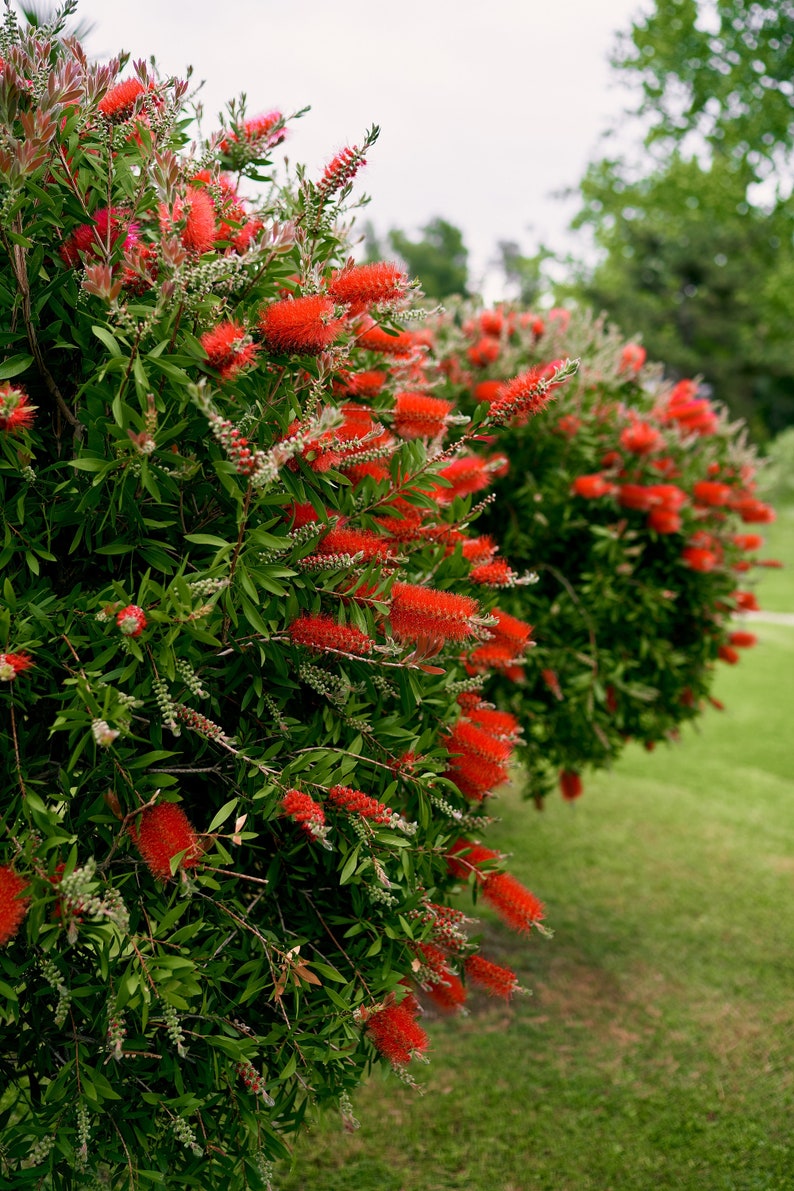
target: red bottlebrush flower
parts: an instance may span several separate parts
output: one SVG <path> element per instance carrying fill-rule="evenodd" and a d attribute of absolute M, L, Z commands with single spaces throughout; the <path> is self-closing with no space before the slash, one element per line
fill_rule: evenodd
<path fill-rule="evenodd" d="M 626 483 L 617 486 L 617 498 L 620 505 L 625 508 L 649 512 L 655 504 L 659 503 L 654 488 L 632 483 Z"/>
<path fill-rule="evenodd" d="M 37 407 L 30 404 L 28 395 L 22 388 L 7 381 L 0 384 L 0 430 L 9 433 L 14 433 L 19 430 L 27 428 L 33 424 Z"/>
<path fill-rule="evenodd" d="M 29 897 L 21 896 L 28 887 L 28 882 L 9 867 L 3 866 L 0 870 L 0 945 L 4 945 L 17 933 L 28 909 Z"/>
<path fill-rule="evenodd" d="M 660 534 L 670 534 L 680 532 L 682 525 L 682 519 L 679 514 L 664 507 L 651 509 L 648 516 L 648 526 L 656 532 Z"/>
<path fill-rule="evenodd" d="M 130 605 L 117 612 L 116 623 L 123 635 L 137 638 L 147 626 L 147 619 L 142 609 L 135 605 Z"/>
<path fill-rule="evenodd" d="M 510 644 L 515 650 L 515 658 L 522 654 L 529 644 L 532 630 L 532 626 L 508 614 L 500 609 L 496 608 L 493 613 L 497 620 L 497 625 L 489 629 L 495 641 Z"/>
<path fill-rule="evenodd" d="M 464 969 L 467 979 L 473 984 L 485 990 L 489 995 L 500 997 L 507 1000 L 520 988 L 516 974 L 510 969 L 496 964 L 484 958 L 478 954 L 474 954 L 467 957 L 464 962 Z"/>
<path fill-rule="evenodd" d="M 324 198 L 341 189 L 351 181 L 360 168 L 366 164 L 366 160 L 363 156 L 360 149 L 356 147 L 346 147 L 333 157 L 325 167 L 322 177 L 318 185 L 318 190 Z"/>
<path fill-rule="evenodd" d="M 491 310 L 482 312 L 479 319 L 480 328 L 484 335 L 499 337 L 504 329 L 505 325 L 505 319 L 502 310 Z"/>
<path fill-rule="evenodd" d="M 578 433 L 582 424 L 581 418 L 573 414 L 567 414 L 560 418 L 555 429 L 559 433 L 568 438 L 574 438 Z"/>
<path fill-rule="evenodd" d="M 562 770 L 559 774 L 559 781 L 560 789 L 563 799 L 567 801 L 573 801 L 581 796 L 583 790 L 582 779 L 578 772 L 567 770 Z"/>
<path fill-rule="evenodd" d="M 117 209 L 100 208 L 93 213 L 93 222 L 78 226 L 68 238 L 60 246 L 59 253 L 63 261 L 71 267 L 77 266 L 84 260 L 95 260 L 104 257 L 108 250 L 114 249 L 118 241 L 122 239 L 122 247 L 125 252 L 138 243 L 138 226 L 131 222 Z"/>
<path fill-rule="evenodd" d="M 464 595 L 436 590 L 428 587 L 398 582 L 392 587 L 389 617 L 393 634 L 398 640 L 419 642 L 425 640 L 438 645 L 448 641 L 463 641 L 472 634 L 471 620 L 479 611 L 476 601 Z"/>
<path fill-rule="evenodd" d="M 386 371 L 374 370 L 353 373 L 347 372 L 340 374 L 340 384 L 343 392 L 353 397 L 372 397 L 381 392 L 388 378 Z"/>
<path fill-rule="evenodd" d="M 737 512 L 744 523 L 771 523 L 775 521 L 776 514 L 773 508 L 761 501 L 751 497 L 744 497 L 731 502 L 733 509 Z"/>
<path fill-rule="evenodd" d="M 329 295 L 339 304 L 349 306 L 349 314 L 358 314 L 377 304 L 393 302 L 404 296 L 408 283 L 408 279 L 404 271 L 392 262 L 375 262 L 361 265 L 350 265 L 332 274 L 327 287 Z"/>
<path fill-rule="evenodd" d="M 548 375 L 547 368 L 536 366 L 508 381 L 503 384 L 500 395 L 491 403 L 490 418 L 502 421 L 507 420 L 517 415 L 535 415 L 545 408 L 552 398 L 554 386 L 547 385 Z"/>
<path fill-rule="evenodd" d="M 739 653 L 733 646 L 726 644 L 721 644 L 718 649 L 718 656 L 720 660 L 732 665 L 738 663 L 740 659 Z"/>
<path fill-rule="evenodd" d="M 393 556 L 395 551 L 394 545 L 382 536 L 372 531 L 350 529 L 337 526 L 327 532 L 316 548 L 313 558 L 335 555 L 362 555 L 366 562 L 376 560 L 383 561 Z"/>
<path fill-rule="evenodd" d="M 618 372 L 631 372 L 636 375 L 640 371 L 644 364 L 647 357 L 646 349 L 640 345 L 635 343 L 628 343 L 623 348 L 619 359 L 618 368 Z"/>
<path fill-rule="evenodd" d="M 757 560 L 756 565 L 760 567 L 779 569 L 785 568 L 782 560 L 772 559 L 765 559 L 763 560 Z"/>
<path fill-rule="evenodd" d="M 503 386 L 503 382 L 498 380 L 487 380 L 477 383 L 474 389 L 474 397 L 477 402 L 486 402 L 491 404 L 497 400 L 501 394 Z"/>
<path fill-rule="evenodd" d="M 712 571 L 717 564 L 718 560 L 717 555 L 712 551 L 705 548 L 694 546 L 687 546 L 682 552 L 682 561 L 691 569 L 698 572 L 705 573 Z"/>
<path fill-rule="evenodd" d="M 218 235 L 218 228 L 213 200 L 210 194 L 205 188 L 191 185 L 187 187 L 184 200 L 177 200 L 172 209 L 170 219 L 165 218 L 166 228 L 169 222 L 185 222 L 180 234 L 181 242 L 187 250 L 197 255 L 202 255 L 212 250 Z"/>
<path fill-rule="evenodd" d="M 545 669 L 541 671 L 541 679 L 556 699 L 560 700 L 564 699 L 558 677 L 555 671 L 551 669 Z"/>
<path fill-rule="evenodd" d="M 616 490 L 616 486 L 608 481 L 599 473 L 577 476 L 570 487 L 573 494 L 587 499 L 597 499 L 604 496 L 613 494 Z"/>
<path fill-rule="evenodd" d="M 747 551 L 753 551 L 761 549 L 763 547 L 765 539 L 760 534 L 735 534 L 732 539 L 734 543 L 740 550 Z"/>
<path fill-rule="evenodd" d="M 294 529 L 301 528 L 307 524 L 318 522 L 320 518 L 316 509 L 308 502 L 294 502 L 285 508 L 291 520 Z"/>
<path fill-rule="evenodd" d="M 470 578 L 472 582 L 495 588 L 508 587 L 514 583 L 517 577 L 505 560 L 497 558 L 490 562 L 479 565 L 473 568 L 470 573 Z"/>
<path fill-rule="evenodd" d="M 351 814 L 357 814 L 376 823 L 389 825 L 395 817 L 395 812 L 375 799 L 358 790 L 339 785 L 329 788 L 329 799 L 338 809 L 343 810 Z"/>
<path fill-rule="evenodd" d="M 488 535 L 482 535 L 476 538 L 457 537 L 450 535 L 451 541 L 455 544 L 460 544 L 463 557 L 468 561 L 477 565 L 491 561 L 497 549 L 494 539 Z M 450 553 L 454 548 L 454 544 L 450 548 Z"/>
<path fill-rule="evenodd" d="M 25 652 L 16 653 L 10 652 L 8 653 L 0 653 L 0 681 L 13 681 L 20 674 L 34 666 L 32 658 Z"/>
<path fill-rule="evenodd" d="M 250 340 L 243 326 L 232 321 L 224 321 L 201 336 L 200 343 L 207 355 L 209 364 L 217 371 L 222 379 L 231 379 L 253 362 L 259 349 Z"/>
<path fill-rule="evenodd" d="M 571 316 L 571 312 L 564 308 L 555 307 L 548 311 L 547 317 L 549 322 L 555 322 L 559 324 L 560 330 L 564 332 L 567 328 L 570 322 Z"/>
<path fill-rule="evenodd" d="M 696 482 L 693 486 L 693 495 L 695 501 L 698 505 L 716 507 L 727 505 L 731 497 L 732 491 L 729 485 L 715 481 L 706 480 Z"/>
<path fill-rule="evenodd" d="M 366 1017 L 366 1033 L 377 1049 L 394 1067 L 399 1068 L 406 1066 L 414 1055 L 424 1053 L 428 1045 L 427 1033 L 415 1022 L 416 1005 L 415 998 L 409 996 L 397 1005 L 390 997 L 383 1008 Z"/>
<path fill-rule="evenodd" d="M 334 302 L 324 295 L 308 295 L 302 297 L 285 299 L 274 303 L 264 309 L 259 318 L 259 326 L 267 346 L 272 352 L 316 355 L 324 351 L 334 342 L 343 326 L 344 321 L 334 318 Z"/>
<path fill-rule="evenodd" d="M 333 650 L 362 656 L 371 653 L 374 642 L 369 636 L 354 626 L 337 624 L 331 616 L 326 615 L 302 616 L 290 625 L 288 632 L 293 643 L 304 646 L 319 652 Z"/>
<path fill-rule="evenodd" d="M 677 513 L 687 502 L 687 495 L 683 490 L 672 484 L 656 484 L 649 489 L 658 509 L 662 509 L 666 512 Z"/>
<path fill-rule="evenodd" d="M 469 495 L 488 487 L 492 480 L 491 472 L 486 461 L 478 456 L 469 455 L 455 459 L 437 473 L 451 483 L 451 487 L 439 487 L 435 493 L 439 502 L 446 504 L 457 498 Z"/>
<path fill-rule="evenodd" d="M 754 647 L 757 643 L 758 638 L 754 633 L 743 630 L 738 630 L 730 633 L 729 638 L 729 644 L 734 647 L 739 648 L 747 648 Z"/>
<path fill-rule="evenodd" d="M 760 609 L 757 599 L 754 593 L 749 591 L 740 591 L 738 590 L 733 593 L 732 597 L 738 609 L 742 611 L 759 611 Z"/>
<path fill-rule="evenodd" d="M 138 825 L 131 826 L 130 833 L 145 863 L 154 876 L 163 880 L 171 879 L 171 861 L 177 855 L 184 853 L 178 868 L 185 869 L 196 866 L 202 854 L 197 835 L 181 806 L 173 803 L 159 803 L 141 811 Z"/>
<path fill-rule="evenodd" d="M 377 324 L 373 323 L 364 328 L 357 336 L 357 343 L 359 347 L 377 353 L 399 357 L 410 355 L 414 351 L 415 342 L 410 332 L 401 332 L 397 334 L 391 334 L 384 330 Z"/>
<path fill-rule="evenodd" d="M 505 766 L 482 756 L 471 753 L 463 753 L 452 759 L 450 766 L 444 776 L 456 784 L 462 794 L 469 799 L 480 802 L 491 792 L 509 780 L 509 772 Z"/>
<path fill-rule="evenodd" d="M 444 433 L 447 424 L 446 419 L 452 408 L 452 403 L 418 392 L 403 391 L 396 395 L 394 414 L 394 430 L 402 439 L 434 438 Z"/>
<path fill-rule="evenodd" d="M 494 737 L 487 731 L 463 718 L 444 739 L 444 746 L 453 758 L 472 754 L 494 762 L 502 762 L 508 759 L 512 751 L 512 745 L 507 741 Z"/>
<path fill-rule="evenodd" d="M 429 975 L 422 983 L 422 988 L 442 1012 L 452 1013 L 460 1009 L 466 1000 L 466 991 L 459 977 L 448 965 L 444 952 L 433 943 L 421 943 L 418 948 L 423 965 L 428 971 Z"/>
<path fill-rule="evenodd" d="M 670 406 L 689 402 L 696 397 L 698 390 L 698 384 L 694 381 L 690 379 L 684 379 L 676 383 L 668 398 Z"/>
<path fill-rule="evenodd" d="M 659 449 L 664 443 L 663 437 L 659 431 L 648 423 L 639 420 L 624 428 L 620 435 L 620 444 L 626 450 L 634 454 L 642 455 L 649 454 Z"/>
<path fill-rule="evenodd" d="M 280 802 L 282 813 L 301 826 L 304 833 L 313 839 L 323 840 L 327 831 L 323 807 L 309 795 L 294 789 L 289 789 Z"/>
<path fill-rule="evenodd" d="M 243 143 L 256 145 L 264 141 L 264 147 L 269 148 L 281 143 L 286 138 L 286 130 L 282 127 L 278 127 L 284 119 L 281 112 L 274 110 L 273 111 L 255 116 L 244 121 L 239 130 L 231 132 L 220 142 L 221 151 L 229 154 L 234 144 Z"/>
<path fill-rule="evenodd" d="M 497 737 L 513 742 L 519 735 L 521 730 L 518 720 L 511 713 L 478 704 L 468 707 L 463 704 L 467 718 L 482 728 L 493 737 Z"/>
<path fill-rule="evenodd" d="M 489 873 L 484 879 L 481 886 L 483 898 L 499 915 L 506 924 L 521 933 L 529 932 L 531 927 L 543 919 L 545 911 L 543 904 L 535 895 L 510 874 L 503 872 Z"/>
<path fill-rule="evenodd" d="M 458 839 L 451 846 L 447 856 L 447 864 L 450 874 L 458 880 L 466 880 L 473 871 L 479 880 L 484 879 L 484 875 L 481 871 L 482 866 L 501 859 L 500 853 L 475 842 L 463 839 Z"/>
<path fill-rule="evenodd" d="M 476 367 L 485 367 L 498 359 L 501 352 L 501 346 L 499 340 L 489 335 L 485 335 L 480 338 L 477 343 L 468 348 L 466 353 L 470 363 Z"/>
<path fill-rule="evenodd" d="M 143 85 L 138 79 L 129 79 L 110 88 L 99 102 L 98 109 L 105 117 L 113 122 L 122 122 L 132 115 L 136 99 L 146 91 Z"/>

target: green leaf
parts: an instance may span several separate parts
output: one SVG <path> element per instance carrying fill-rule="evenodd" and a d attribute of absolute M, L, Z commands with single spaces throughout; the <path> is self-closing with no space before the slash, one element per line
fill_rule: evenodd
<path fill-rule="evenodd" d="M 0 380 L 10 379 L 28 370 L 33 362 L 33 357 L 28 355 L 16 355 L 8 358 L 0 364 Z"/>

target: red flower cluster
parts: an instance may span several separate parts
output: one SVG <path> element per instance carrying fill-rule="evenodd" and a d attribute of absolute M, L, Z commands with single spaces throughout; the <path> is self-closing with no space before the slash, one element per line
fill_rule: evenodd
<path fill-rule="evenodd" d="M 395 813 L 389 808 L 375 799 L 358 790 L 338 785 L 329 789 L 329 800 L 339 809 L 351 814 L 357 814 L 376 823 L 387 825 L 391 823 Z"/>
<path fill-rule="evenodd" d="M 415 1020 L 418 1008 L 415 998 L 409 993 L 398 1004 L 392 997 L 388 998 L 383 1008 L 365 1016 L 367 1034 L 377 1049 L 394 1067 L 399 1068 L 406 1066 L 414 1055 L 425 1053 L 428 1045 L 427 1035 Z"/>
<path fill-rule="evenodd" d="M 447 857 L 448 865 L 452 876 L 465 880 L 473 872 L 480 887 L 482 896 L 507 924 L 521 933 L 527 932 L 544 918 L 544 906 L 535 895 L 508 873 L 500 871 L 481 872 L 481 866 L 500 859 L 499 854 L 481 845 L 462 839 L 452 845 Z"/>
<path fill-rule="evenodd" d="M 360 265 L 349 265 L 345 268 L 332 274 L 327 286 L 328 293 L 339 305 L 348 305 L 350 315 L 360 314 L 375 305 L 393 302 L 404 296 L 408 282 L 406 274 L 396 264 L 388 262 L 374 262 Z"/>
<path fill-rule="evenodd" d="M 397 394 L 394 409 L 394 430 L 402 439 L 434 438 L 444 433 L 447 424 L 446 419 L 452 408 L 452 403 L 422 393 L 405 391 Z"/>
<path fill-rule="evenodd" d="M 154 876 L 166 881 L 172 877 L 171 862 L 179 853 L 184 853 L 179 862 L 179 869 L 194 867 L 199 861 L 202 853 L 196 833 L 182 808 L 174 803 L 159 803 L 141 811 L 138 825 L 131 825 L 130 833 L 145 863 Z"/>
<path fill-rule="evenodd" d="M 311 838 L 317 838 L 318 834 L 322 834 L 322 830 L 325 824 L 325 815 L 322 805 L 310 797 L 312 796 L 291 788 L 283 797 L 280 804 L 283 813 L 301 826 L 304 832 Z"/>
<path fill-rule="evenodd" d="M 274 353 L 316 355 L 324 351 L 336 340 L 344 325 L 343 320 L 335 318 L 334 301 L 329 297 L 318 294 L 286 299 L 272 303 L 260 313 L 259 327 L 268 348 Z"/>
<path fill-rule="evenodd" d="M 467 957 L 464 963 L 464 969 L 467 979 L 473 984 L 485 990 L 490 995 L 509 1000 L 519 988 L 518 978 L 511 969 L 496 964 L 486 959 L 481 955 L 476 953 Z"/>
<path fill-rule="evenodd" d="M 338 624 L 331 616 L 323 614 L 313 615 L 303 615 L 289 626 L 288 632 L 292 642 L 319 652 L 328 651 L 336 651 L 363 656 L 371 653 L 374 643 L 371 637 L 353 625 Z"/>
<path fill-rule="evenodd" d="M 25 652 L 14 653 L 13 651 L 8 653 L 0 653 L 0 681 L 13 681 L 19 674 L 32 667 L 34 664 L 31 657 Z"/>
<path fill-rule="evenodd" d="M 223 380 L 233 379 L 246 367 L 254 362 L 259 348 L 251 341 L 243 325 L 230 321 L 224 321 L 201 336 L 200 343 L 206 353 L 210 366 L 215 369 Z"/>
<path fill-rule="evenodd" d="M 0 945 L 4 945 L 17 933 L 28 909 L 29 897 L 23 895 L 28 886 L 28 882 L 9 867 L 0 867 Z"/>
<path fill-rule="evenodd" d="M 131 116 L 137 98 L 145 93 L 145 89 L 140 80 L 133 78 L 124 81 L 110 88 L 105 94 L 98 104 L 98 110 L 109 120 L 115 123 L 122 122 Z"/>
<path fill-rule="evenodd" d="M 28 396 L 24 389 L 7 381 L 0 384 L 0 430 L 10 433 L 26 428 L 32 425 L 35 419 L 35 412 L 37 407 L 30 404 Z"/>
<path fill-rule="evenodd" d="M 402 641 L 426 642 L 439 645 L 447 642 L 463 641 L 473 633 L 471 620 L 479 611 L 476 601 L 467 596 L 449 592 L 443 592 L 428 587 L 398 582 L 393 585 L 391 593 L 391 606 L 389 616 L 393 635 Z"/>
<path fill-rule="evenodd" d="M 463 717 L 442 742 L 451 756 L 450 767 L 445 776 L 454 782 L 465 796 L 479 802 L 495 788 L 508 780 L 509 774 L 505 764 L 513 750 L 513 745 L 503 737 L 493 735 L 482 726 Z"/>
<path fill-rule="evenodd" d="M 117 612 L 116 623 L 122 634 L 131 637 L 139 637 L 147 625 L 147 619 L 143 610 L 138 605 L 129 605 Z"/>
<path fill-rule="evenodd" d="M 472 672 L 480 672 L 489 668 L 505 673 L 508 677 L 517 678 L 521 672 L 519 668 L 523 660 L 523 655 L 532 643 L 531 638 L 532 626 L 497 608 L 493 613 L 498 623 L 489 629 L 490 640 L 474 649 L 470 655 L 467 668 Z"/>
<path fill-rule="evenodd" d="M 121 248 L 126 251 L 138 243 L 138 228 L 136 224 L 128 220 L 118 208 L 99 208 L 93 214 L 93 222 L 78 226 L 61 245 L 59 250 L 62 260 L 71 267 L 79 266 L 82 262 L 104 258 L 121 240 Z"/>
<path fill-rule="evenodd" d="M 573 801 L 580 797 L 583 791 L 582 780 L 579 773 L 571 770 L 562 770 L 559 775 L 559 781 L 560 789 L 563 799 L 567 801 Z"/>
<path fill-rule="evenodd" d="M 459 977 L 449 966 L 445 953 L 433 943 L 421 943 L 418 949 L 422 963 L 429 974 L 422 983 L 422 988 L 440 1010 L 446 1013 L 454 1013 L 462 1007 L 466 1000 L 466 991 Z"/>

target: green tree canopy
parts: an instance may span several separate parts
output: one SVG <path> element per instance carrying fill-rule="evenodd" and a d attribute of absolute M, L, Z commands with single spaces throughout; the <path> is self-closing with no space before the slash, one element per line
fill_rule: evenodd
<path fill-rule="evenodd" d="M 419 278 L 424 292 L 430 298 L 440 300 L 455 295 L 468 296 L 468 249 L 465 245 L 462 230 L 439 215 L 432 218 L 419 229 L 419 238 L 412 239 L 401 229 L 391 229 L 387 235 L 388 249 L 384 250 L 371 224 L 367 230 L 367 255 L 370 260 L 380 259 L 390 251 L 400 257 L 411 276 Z"/>

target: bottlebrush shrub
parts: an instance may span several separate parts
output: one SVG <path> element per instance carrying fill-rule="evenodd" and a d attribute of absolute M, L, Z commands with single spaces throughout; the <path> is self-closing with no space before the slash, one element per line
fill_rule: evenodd
<path fill-rule="evenodd" d="M 471 979 L 506 997 L 516 989 L 515 974 L 468 962 L 478 951 L 448 897 L 465 882 L 525 931 L 542 919 L 540 902 L 503 872 L 502 858 L 482 846 L 487 800 L 516 741 L 516 721 L 493 712 L 463 659 L 492 646 L 520 661 L 530 630 L 494 607 L 495 595 L 471 581 L 462 542 L 482 475 L 464 458 L 482 417 L 449 449 L 441 439 L 461 418 L 445 405 L 406 402 L 400 394 L 423 392 L 427 378 L 426 334 L 400 324 L 409 282 L 395 266 L 353 266 L 334 227 L 375 134 L 334 157 L 319 179 L 268 185 L 271 152 L 289 132 L 279 113 L 249 118 L 235 106 L 221 134 L 188 146 L 185 86 L 119 60 L 98 66 L 58 35 L 69 5 L 47 27 L 25 34 L 8 11 L 0 34 L 2 349 L 0 396 L 3 594 L 0 609 L 0 694 L 5 791 L 0 848 L 0 1003 L 3 1065 L 1 1182 L 11 1186 L 260 1187 L 311 1103 L 341 1102 L 376 1060 L 399 1070 L 428 1047 L 416 996 Z M 245 178 L 266 184 L 244 198 Z"/>
<path fill-rule="evenodd" d="M 531 568 L 539 579 L 533 586 L 515 586 L 511 576 L 485 572 L 482 582 L 506 586 L 499 594 L 499 607 L 532 623 L 535 647 L 520 670 L 493 657 L 501 703 L 518 717 L 525 734 L 523 753 L 530 775 L 530 790 L 539 798 L 556 784 L 568 801 L 582 793 L 581 769 L 608 765 L 629 738 L 653 748 L 657 741 L 674 738 L 681 723 L 698 715 L 708 700 L 717 660 L 737 661 L 730 620 L 753 596 L 742 589 L 764 539 L 751 531 L 774 515 L 755 495 L 755 459 L 740 424 L 731 424 L 695 381 L 664 383 L 660 368 L 646 364 L 644 351 L 592 318 L 556 309 L 543 317 L 508 308 L 446 316 L 435 329 L 441 372 L 447 381 L 436 393 L 470 412 L 482 402 L 495 414 L 547 375 L 561 356 L 580 358 L 578 375 L 530 421 L 531 395 L 480 450 L 509 460 L 509 469 L 494 479 L 495 500 L 477 527 L 497 537 L 505 558 L 497 560 L 514 575 Z"/>

